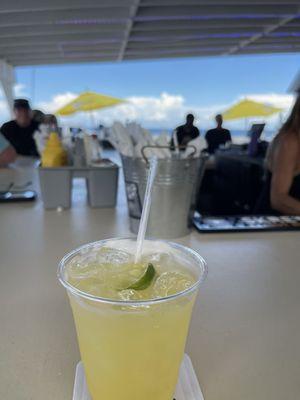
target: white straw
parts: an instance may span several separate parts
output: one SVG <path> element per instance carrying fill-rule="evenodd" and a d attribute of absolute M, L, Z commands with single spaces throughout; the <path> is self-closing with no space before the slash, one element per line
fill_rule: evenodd
<path fill-rule="evenodd" d="M 147 182 L 144 199 L 143 207 L 142 212 L 137 239 L 137 243 L 135 259 L 135 263 L 139 262 L 142 254 L 144 240 L 147 227 L 151 203 L 153 186 L 157 168 L 157 157 L 152 157 L 150 161 L 150 169 L 149 169 Z"/>

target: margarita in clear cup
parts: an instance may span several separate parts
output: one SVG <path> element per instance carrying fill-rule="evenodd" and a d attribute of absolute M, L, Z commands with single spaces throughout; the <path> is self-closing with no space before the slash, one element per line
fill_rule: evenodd
<path fill-rule="evenodd" d="M 205 263 L 201 256 L 187 247 L 162 241 L 146 240 L 143 247 L 143 254 L 138 264 L 134 264 L 134 257 L 136 242 L 129 239 L 112 239 L 86 245 L 70 253 L 61 261 L 58 272 L 61 283 L 66 287 L 73 312 L 81 355 L 84 366 L 89 392 L 93 400 L 171 400 L 177 383 L 179 369 L 184 350 L 192 309 L 200 282 L 204 280 L 206 273 Z"/>

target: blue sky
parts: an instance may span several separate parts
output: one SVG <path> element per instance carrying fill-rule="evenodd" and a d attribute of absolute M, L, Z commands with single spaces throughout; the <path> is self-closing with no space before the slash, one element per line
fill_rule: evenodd
<path fill-rule="evenodd" d="M 60 92 L 71 91 L 79 92 L 87 88 L 104 93 L 122 97 L 137 96 L 156 96 L 163 92 L 183 95 L 189 103 L 204 105 L 232 101 L 237 95 L 247 93 L 264 93 L 268 92 L 285 93 L 291 81 L 299 69 L 300 61 L 300 55 L 268 55 L 264 56 L 248 56 L 200 58 L 167 60 L 162 61 L 85 64 L 55 66 L 35 67 L 36 88 L 35 93 L 36 101 L 43 101 Z M 17 68 L 17 81 L 31 88 L 33 67 Z M 29 90 L 30 96 L 33 91 Z"/>
<path fill-rule="evenodd" d="M 33 106 L 45 108 L 51 111 L 59 104 L 72 98 L 75 94 L 87 89 L 110 95 L 124 98 L 135 99 L 135 110 L 130 110 L 129 119 L 135 117 L 147 126 L 169 126 L 177 123 L 187 110 L 194 110 L 202 124 L 206 124 L 205 119 L 209 113 L 231 104 L 241 96 L 250 95 L 257 95 L 267 99 L 271 94 L 276 95 L 275 102 L 282 100 L 288 102 L 287 89 L 298 71 L 300 63 L 300 55 L 281 55 L 246 56 L 176 59 L 159 61 L 111 63 L 100 63 L 54 66 L 20 67 L 15 70 L 20 93 L 33 100 Z M 107 123 L 118 115 L 116 110 L 107 110 L 95 115 Z M 84 123 L 84 116 L 76 116 L 73 123 Z M 147 116 L 147 104 L 149 108 L 149 114 L 153 113 L 154 117 L 152 123 L 151 115 Z M 128 114 L 128 110 L 124 106 L 120 113 Z M 168 108 L 167 114 L 163 115 L 164 106 Z M 162 100 L 163 92 L 167 96 Z"/>

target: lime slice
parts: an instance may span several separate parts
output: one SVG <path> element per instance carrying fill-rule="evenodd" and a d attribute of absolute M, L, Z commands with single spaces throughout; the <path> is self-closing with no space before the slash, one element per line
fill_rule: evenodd
<path fill-rule="evenodd" d="M 149 263 L 147 268 L 145 272 L 138 280 L 128 287 L 125 289 L 143 290 L 149 287 L 151 284 L 153 280 L 156 273 L 154 266 L 150 263 Z"/>

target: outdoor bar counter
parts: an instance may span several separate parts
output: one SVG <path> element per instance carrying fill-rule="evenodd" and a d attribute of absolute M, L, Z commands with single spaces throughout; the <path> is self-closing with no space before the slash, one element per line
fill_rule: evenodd
<path fill-rule="evenodd" d="M 209 272 L 207 280 L 200 290 L 193 316 L 186 350 L 191 358 L 206 400 L 295 400 L 300 398 L 300 267 L 299 263 L 300 247 L 300 233 L 261 233 L 201 235 L 195 231 L 178 241 L 200 252 L 207 261 Z M 44 210 L 40 199 L 34 203 L 0 204 L 0 399 L 11 400 L 71 400 L 76 362 L 80 359 L 71 311 L 65 291 L 57 281 L 56 272 L 58 262 L 69 251 L 85 243 L 112 237 L 130 235 L 124 192 L 120 187 L 117 209 L 93 209 L 88 207 L 82 185 L 76 182 L 72 208 L 61 212 Z M 0 169 L 0 178 L 12 173 Z"/>

